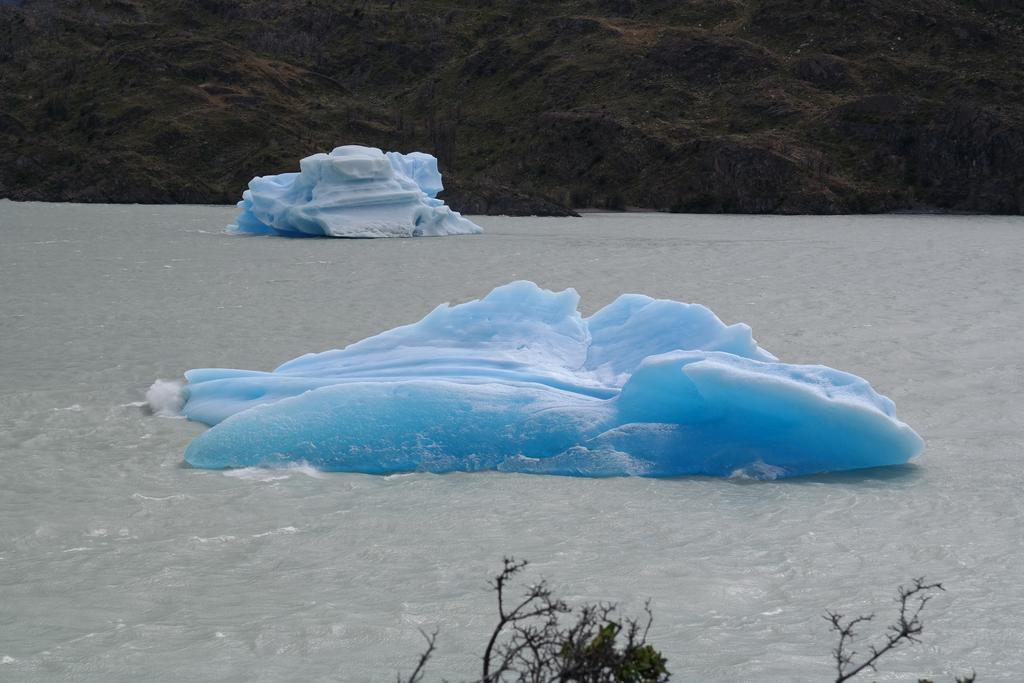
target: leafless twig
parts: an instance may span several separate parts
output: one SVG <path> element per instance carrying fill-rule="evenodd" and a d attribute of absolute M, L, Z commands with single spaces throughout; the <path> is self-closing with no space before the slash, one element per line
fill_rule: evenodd
<path fill-rule="evenodd" d="M 397 683 L 420 683 L 423 679 L 424 669 L 435 649 L 435 644 L 438 633 L 436 628 L 430 635 L 421 629 L 419 630 L 427 642 L 427 648 L 421 655 L 415 668 L 408 678 L 403 679 L 400 674 L 397 677 Z"/>
<path fill-rule="evenodd" d="M 842 683 L 867 670 L 877 671 L 876 664 L 881 657 L 904 642 L 916 643 L 920 641 L 918 637 L 923 632 L 923 623 L 920 618 L 921 612 L 937 591 L 945 591 L 941 583 L 925 583 L 924 577 L 914 578 L 911 588 L 898 587 L 898 599 L 899 609 L 897 619 L 889 625 L 882 644 L 869 646 L 866 658 L 859 662 L 855 661 L 858 653 L 851 648 L 856 635 L 854 627 L 872 620 L 875 614 L 863 615 L 848 619 L 836 612 L 826 611 L 825 618 L 831 625 L 831 630 L 838 632 L 838 642 L 832 653 L 837 675 L 834 683 Z"/>

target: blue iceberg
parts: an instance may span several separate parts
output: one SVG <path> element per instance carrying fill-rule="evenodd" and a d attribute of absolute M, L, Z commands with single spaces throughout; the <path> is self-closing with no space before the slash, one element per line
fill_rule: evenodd
<path fill-rule="evenodd" d="M 783 364 L 756 343 L 747 324 L 725 325 L 706 307 L 628 293 L 586 319 L 577 310 L 579 297 L 573 289 L 555 293 L 523 280 L 495 289 L 485 298 L 455 306 L 441 305 L 416 324 L 396 328 L 341 349 L 301 356 L 270 372 L 202 368 L 187 372 L 182 415 L 213 427 L 191 442 L 184 459 L 193 466 L 205 468 L 271 467 L 303 462 L 324 470 L 376 473 L 496 470 L 581 476 L 654 476 L 705 475 L 771 478 L 905 463 L 920 452 L 924 443 L 914 431 L 896 418 L 894 404 L 856 376 L 823 366 Z"/>
<path fill-rule="evenodd" d="M 394 152 L 385 153 L 376 148 L 350 145 L 336 148 L 329 154 L 320 153 L 301 159 L 299 172 L 257 177 L 252 180 L 238 205 L 242 212 L 229 230 L 236 233 L 281 235 L 294 237 L 315 236 L 362 238 L 430 236 L 481 233 L 481 228 L 449 208 L 436 195 L 444 188 L 435 157 L 419 152 L 404 154 Z"/>

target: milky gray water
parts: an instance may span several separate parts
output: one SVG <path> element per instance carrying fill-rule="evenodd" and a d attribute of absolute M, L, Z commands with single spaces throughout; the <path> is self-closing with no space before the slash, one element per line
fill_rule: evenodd
<path fill-rule="evenodd" d="M 649 639 L 669 656 L 676 681 L 829 681 L 831 637 L 821 616 L 826 608 L 888 616 L 896 586 L 919 574 L 945 583 L 948 591 L 927 606 L 923 644 L 886 658 L 875 680 L 946 679 L 975 669 L 983 682 L 1024 677 L 1024 487 L 1021 472 L 1024 453 L 1024 220 L 1017 218 L 900 216 L 818 218 L 597 214 L 578 219 L 478 218 L 486 235 L 408 240 L 342 241 L 230 237 L 220 232 L 235 213 L 232 208 L 0 204 L 0 680 L 388 680 L 412 667 L 423 645 L 419 629 L 441 631 L 428 680 L 473 676 L 496 611 L 486 581 L 506 554 L 525 558 L 568 601 L 614 601 L 634 615 L 650 597 L 656 620 Z M 497 285 L 525 277 L 549 288 L 576 287 L 587 315 L 626 290 L 708 305 L 726 322 L 749 322 L 760 344 L 788 362 L 823 363 L 862 375 L 897 402 L 899 415 L 924 437 L 928 448 L 915 466 L 778 482 L 712 480 L 582 479 L 489 473 L 379 477 L 306 471 L 225 473 L 182 468 L 182 453 L 201 425 L 144 416 L 137 405 L 151 381 L 209 365 L 266 370 L 305 352 L 335 348 L 422 316 L 437 304 L 478 298 Z"/>

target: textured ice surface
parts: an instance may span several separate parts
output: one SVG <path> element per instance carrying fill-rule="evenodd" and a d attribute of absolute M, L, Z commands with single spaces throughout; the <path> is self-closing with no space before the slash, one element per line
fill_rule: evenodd
<path fill-rule="evenodd" d="M 326 470 L 386 473 L 417 470 L 439 472 L 492 469 L 583 476 L 735 475 L 768 478 L 906 463 L 924 444 L 912 429 L 896 419 L 893 402 L 875 393 L 864 379 L 826 367 L 783 364 L 757 345 L 746 324 L 725 325 L 706 307 L 627 293 L 587 319 L 580 316 L 576 291 L 550 292 L 523 280 L 496 289 L 483 299 L 455 306 L 441 305 L 416 324 L 393 329 L 338 350 L 301 356 L 270 372 L 203 368 L 187 372 L 183 415 L 213 427 L 192 442 L 185 455 L 191 465 L 207 468 L 277 466 L 301 462 Z"/>
<path fill-rule="evenodd" d="M 482 229 L 449 208 L 435 196 L 443 189 L 436 158 L 428 154 L 417 152 L 402 154 L 363 146 L 341 146 L 327 154 L 315 154 L 300 160 L 300 172 L 257 177 L 252 180 L 238 205 L 243 210 L 230 230 L 238 233 L 367 238 L 480 233 Z"/>

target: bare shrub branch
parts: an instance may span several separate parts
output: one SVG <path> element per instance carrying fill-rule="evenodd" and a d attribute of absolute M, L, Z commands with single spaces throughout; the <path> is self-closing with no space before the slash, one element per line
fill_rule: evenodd
<path fill-rule="evenodd" d="M 645 641 L 653 619 L 649 604 L 645 604 L 646 619 L 642 622 L 629 618 L 618 618 L 614 604 L 603 603 L 582 605 L 575 613 L 575 620 L 563 624 L 563 618 L 574 612 L 563 600 L 557 598 L 544 580 L 526 586 L 522 597 L 512 600 L 509 594 L 510 584 L 527 566 L 528 562 L 505 558 L 500 572 L 489 582 L 496 595 L 498 620 L 490 634 L 483 655 L 481 675 L 474 683 L 663 683 L 669 680 L 665 657 Z M 412 675 L 406 679 L 399 678 L 397 683 L 421 683 L 423 670 L 434 649 L 435 633 L 427 637 L 428 645 Z"/>
<path fill-rule="evenodd" d="M 923 630 L 923 623 L 920 618 L 921 612 L 937 591 L 945 591 L 941 583 L 925 583 L 924 577 L 914 578 L 912 587 L 899 586 L 897 600 L 899 607 L 896 620 L 888 626 L 879 645 L 870 645 L 865 658 L 859 662 L 855 661 L 858 653 L 852 646 L 856 635 L 854 627 L 872 620 L 874 615 L 863 615 L 848 619 L 836 612 L 826 611 L 825 618 L 830 624 L 831 630 L 838 633 L 838 642 L 832 653 L 837 675 L 834 683 L 842 683 L 865 671 L 877 671 L 876 663 L 883 656 L 905 642 L 912 643 L 920 642 L 919 636 Z"/>
<path fill-rule="evenodd" d="M 425 667 L 436 648 L 436 639 L 439 631 L 435 628 L 433 632 L 429 634 L 420 629 L 421 634 L 427 642 L 427 648 L 421 655 L 415 668 L 408 678 L 402 678 L 400 674 L 397 677 L 397 683 L 422 683 Z"/>

